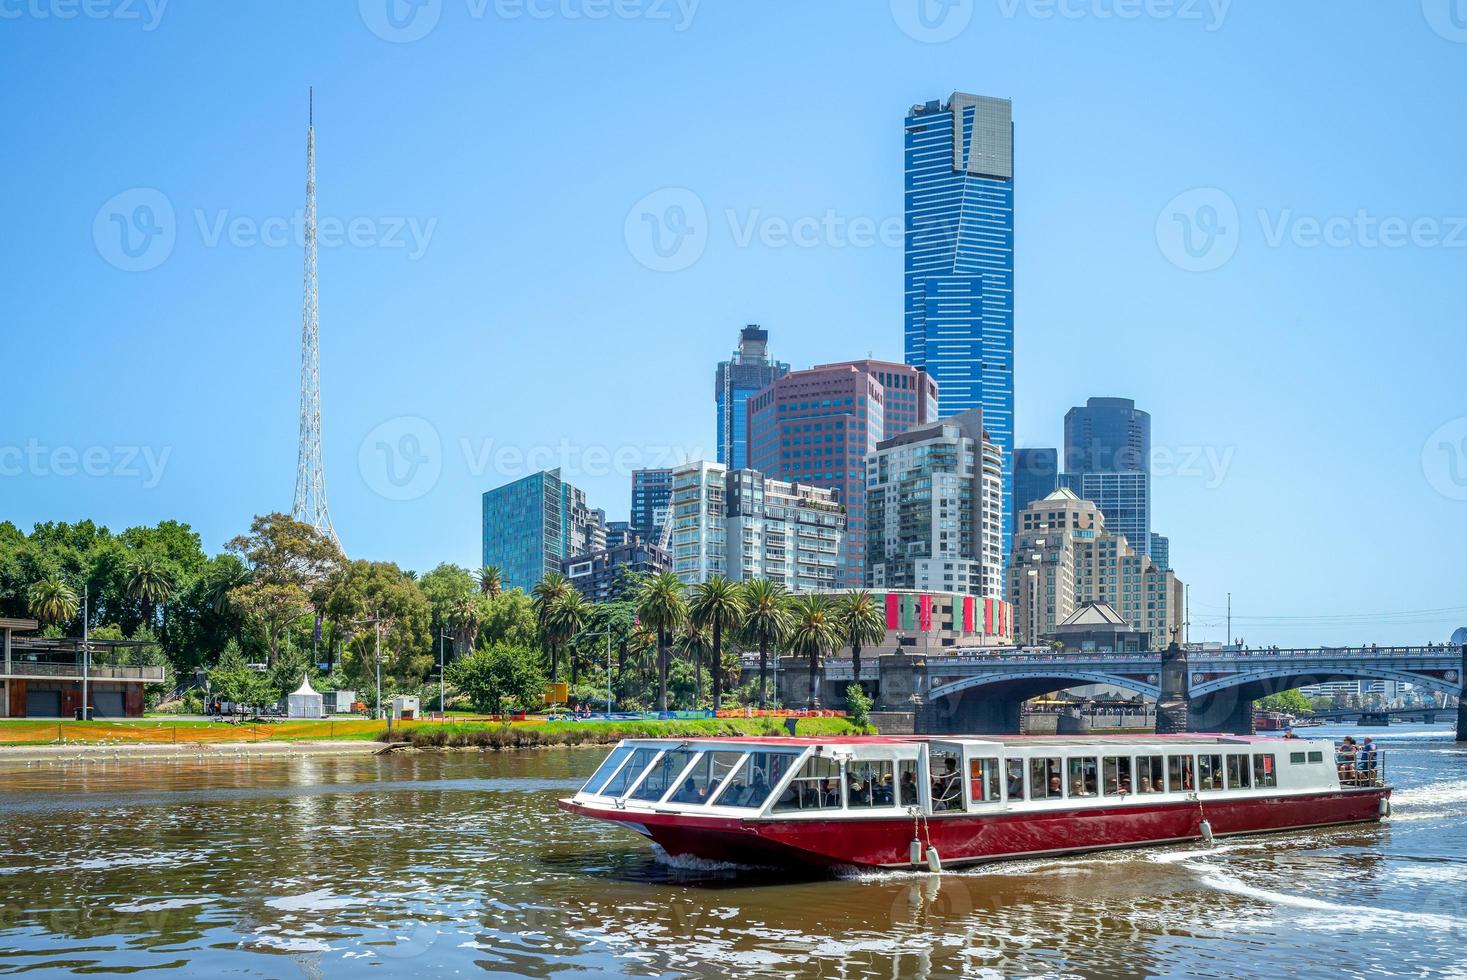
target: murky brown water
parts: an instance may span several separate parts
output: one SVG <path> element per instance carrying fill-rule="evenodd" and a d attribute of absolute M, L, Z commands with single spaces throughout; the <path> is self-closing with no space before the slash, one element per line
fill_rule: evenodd
<path fill-rule="evenodd" d="M 605 753 L 594 751 L 137 763 L 102 762 L 0 767 L 0 973 L 183 971 L 197 975 L 292 976 L 438 974 L 544 976 L 574 969 L 589 974 L 725 976 L 751 974 L 852 977 L 1046 975 L 1350 976 L 1451 973 L 1467 946 L 1467 753 L 1443 730 L 1395 728 L 1384 737 L 1397 794 L 1396 817 L 1385 826 L 1231 841 L 1209 850 L 1189 846 L 1051 861 L 1014 863 L 937 877 L 897 872 L 790 881 L 789 876 L 669 866 L 638 836 L 560 813 L 552 801 L 577 787 Z"/>

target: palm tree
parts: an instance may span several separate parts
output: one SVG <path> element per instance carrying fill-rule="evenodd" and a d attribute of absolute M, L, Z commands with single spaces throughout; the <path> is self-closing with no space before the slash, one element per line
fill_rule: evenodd
<path fill-rule="evenodd" d="M 551 572 L 532 588 L 533 606 L 542 643 L 550 655 L 551 664 L 550 679 L 552 684 L 558 682 L 559 653 L 559 636 L 552 624 L 553 612 L 559 601 L 573 588 L 565 576 L 557 572 Z"/>
<path fill-rule="evenodd" d="M 789 595 L 782 584 L 766 578 L 757 578 L 745 582 L 742 587 L 742 596 L 745 607 L 744 628 L 750 639 L 757 644 L 759 655 L 759 708 L 764 709 L 767 703 L 767 667 L 768 653 L 771 646 L 777 648 L 784 638 L 791 624 L 790 616 L 786 605 Z"/>
<path fill-rule="evenodd" d="M 232 561 L 227 564 L 221 563 L 211 576 L 208 587 L 208 598 L 209 606 L 215 614 L 223 616 L 229 612 L 234 606 L 231 593 L 234 589 L 246 584 L 251 580 L 251 573 L 241 562 Z M 234 556 L 225 556 L 231 560 Z"/>
<path fill-rule="evenodd" d="M 27 595 L 28 607 L 32 615 L 46 625 L 66 623 L 76 616 L 79 606 L 77 594 L 73 588 L 63 580 L 55 576 L 50 576 L 33 583 L 30 587 Z"/>
<path fill-rule="evenodd" d="M 450 621 L 453 625 L 455 649 L 460 656 L 472 652 L 476 644 L 480 625 L 480 615 L 479 604 L 472 595 L 464 595 L 454 603 L 450 611 Z"/>
<path fill-rule="evenodd" d="M 153 611 L 156 604 L 167 602 L 173 591 L 173 579 L 167 568 L 157 556 L 150 553 L 142 553 L 131 558 L 127 565 L 128 582 L 127 593 L 129 597 L 140 604 L 143 624 L 151 629 L 153 622 Z"/>
<path fill-rule="evenodd" d="M 690 619 L 685 621 L 676 641 L 677 648 L 693 663 L 695 692 L 694 697 L 694 706 L 695 710 L 701 703 L 702 691 L 702 655 L 711 648 L 711 638 L 708 630 L 695 624 Z"/>
<path fill-rule="evenodd" d="M 715 712 L 721 709 L 723 666 L 722 645 L 724 632 L 736 633 L 741 626 L 747 609 L 742 591 L 736 584 L 721 576 L 715 576 L 706 582 L 694 587 L 689 605 L 689 616 L 697 627 L 710 629 L 713 661 L 713 707 Z"/>
<path fill-rule="evenodd" d="M 819 679 L 822 656 L 837 648 L 841 641 L 841 631 L 829 601 L 821 594 L 809 593 L 795 598 L 791 606 L 792 623 L 786 640 L 792 654 L 808 656 L 810 692 L 808 706 L 811 711 L 819 708 Z"/>
<path fill-rule="evenodd" d="M 590 604 L 586 602 L 579 591 L 572 587 L 556 603 L 550 613 L 551 628 L 556 633 L 559 643 L 567 643 L 583 629 L 591 610 Z M 578 666 L 579 658 L 576 647 L 572 645 L 569 650 L 569 657 L 572 687 L 578 683 Z"/>
<path fill-rule="evenodd" d="M 657 711 L 667 711 L 668 642 L 671 634 L 681 626 L 687 614 L 683 583 L 672 572 L 662 572 L 647 578 L 641 583 L 634 601 L 639 621 L 657 632 L 658 692 Z"/>
<path fill-rule="evenodd" d="M 835 615 L 841 636 L 841 642 L 851 648 L 853 675 L 856 684 L 860 685 L 861 654 L 863 646 L 882 643 L 886 636 L 885 620 L 870 592 L 865 590 L 854 590 L 841 596 L 836 604 Z"/>
<path fill-rule="evenodd" d="M 484 565 L 479 572 L 478 580 L 481 593 L 492 598 L 497 597 L 502 590 L 502 573 L 500 567 L 496 565 Z"/>

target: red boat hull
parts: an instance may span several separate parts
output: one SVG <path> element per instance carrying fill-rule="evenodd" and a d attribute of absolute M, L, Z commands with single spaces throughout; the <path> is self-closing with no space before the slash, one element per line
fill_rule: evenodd
<path fill-rule="evenodd" d="M 1389 788 L 1368 788 L 1285 796 L 1208 800 L 1197 802 L 1138 803 L 1071 810 L 931 817 L 919 832 L 921 840 L 936 847 L 944 866 L 1020 857 L 1070 853 L 1200 839 L 1204 815 L 1216 836 L 1269 832 L 1379 820 Z M 590 808 L 563 798 L 558 805 L 571 813 L 625 824 L 652 839 L 670 854 L 741 864 L 908 867 L 914 825 L 911 817 L 851 820 L 755 820 Z"/>

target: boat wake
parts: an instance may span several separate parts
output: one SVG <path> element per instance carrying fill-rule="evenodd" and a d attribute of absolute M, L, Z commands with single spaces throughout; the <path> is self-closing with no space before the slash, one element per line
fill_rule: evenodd
<path fill-rule="evenodd" d="M 1392 797 L 1392 821 L 1396 822 L 1426 820 L 1461 815 L 1467 803 L 1467 780 L 1455 780 L 1426 786 L 1396 791 Z"/>
<path fill-rule="evenodd" d="M 671 855 L 659 845 L 652 843 L 653 860 L 661 865 L 682 872 L 717 874 L 764 872 L 778 870 L 772 866 L 752 864 L 745 864 L 715 860 L 687 855 Z"/>

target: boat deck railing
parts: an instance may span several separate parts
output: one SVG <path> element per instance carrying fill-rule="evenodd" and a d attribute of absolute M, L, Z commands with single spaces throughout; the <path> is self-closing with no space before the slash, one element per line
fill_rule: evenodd
<path fill-rule="evenodd" d="M 1372 787 L 1380 787 L 1387 784 L 1386 752 L 1373 748 L 1369 753 L 1345 751 L 1341 748 L 1336 751 L 1336 761 L 1341 786 L 1353 788 Z"/>

